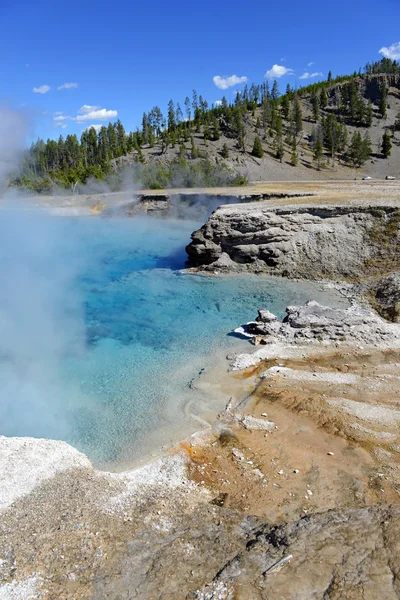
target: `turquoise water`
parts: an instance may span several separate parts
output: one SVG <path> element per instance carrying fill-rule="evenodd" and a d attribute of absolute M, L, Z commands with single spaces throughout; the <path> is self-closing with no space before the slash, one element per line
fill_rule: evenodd
<path fill-rule="evenodd" d="M 180 273 L 186 257 L 184 250 L 192 231 L 201 224 L 195 222 L 152 219 L 49 218 L 41 219 L 13 217 L 7 227 L 1 230 L 0 258 L 3 265 L 0 296 L 0 376 L 4 383 L 0 396 L 3 417 L 0 424 L 0 434 L 31 436 L 63 439 L 85 452 L 97 464 L 135 461 L 147 450 L 146 441 L 155 431 L 178 427 L 192 429 L 194 424 L 182 409 L 192 393 L 187 384 L 202 366 L 209 366 L 217 349 L 238 346 L 238 340 L 228 334 L 239 325 L 254 318 L 258 308 L 265 307 L 283 317 L 286 305 L 307 301 L 310 297 L 329 298 L 318 287 L 252 276 L 239 276 L 211 278 Z M 157 440 L 160 445 L 169 440 L 161 435 Z M 252 348 L 242 342 L 244 351 Z"/>

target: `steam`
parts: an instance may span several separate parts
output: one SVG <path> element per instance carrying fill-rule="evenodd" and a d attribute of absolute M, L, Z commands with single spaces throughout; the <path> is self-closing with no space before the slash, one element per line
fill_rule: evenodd
<path fill-rule="evenodd" d="M 0 104 L 0 191 L 5 184 L 7 178 L 17 167 L 22 154 L 26 135 L 27 125 L 26 119 L 22 112 L 17 112 L 6 106 Z"/>
<path fill-rule="evenodd" d="M 70 389 L 61 380 L 60 363 L 68 355 L 78 355 L 83 352 L 85 331 L 82 299 L 77 295 L 75 281 L 82 268 L 82 254 L 71 230 L 71 224 L 61 219 L 53 218 L 40 211 L 29 210 L 22 202 L 17 193 L 12 191 L 0 198 L 0 398 L 0 435 L 22 435 L 28 431 L 37 436 L 45 436 L 50 427 L 56 437 L 65 438 L 68 433 L 68 420 L 65 416 L 68 406 L 68 395 L 78 391 Z M 5 187 L 7 178 L 17 169 L 19 160 L 22 155 L 27 123 L 23 115 L 3 106 L 0 110 L 0 189 Z"/>

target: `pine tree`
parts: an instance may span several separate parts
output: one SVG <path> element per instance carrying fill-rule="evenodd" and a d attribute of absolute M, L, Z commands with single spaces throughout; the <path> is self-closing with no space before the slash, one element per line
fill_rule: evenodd
<path fill-rule="evenodd" d="M 293 113 L 294 131 L 294 135 L 297 136 L 301 133 L 303 129 L 302 112 L 300 102 L 298 97 L 296 93 L 294 98 L 293 107 Z"/>
<path fill-rule="evenodd" d="M 337 149 L 337 144 L 339 136 L 339 131 L 340 127 L 337 122 L 336 116 L 332 113 L 322 120 L 322 128 L 324 144 L 327 149 L 330 153 L 333 160 Z"/>
<path fill-rule="evenodd" d="M 189 97 L 187 96 L 185 99 L 185 104 L 186 116 L 188 124 L 190 124 L 191 116 L 191 102 Z"/>
<path fill-rule="evenodd" d="M 184 142 L 182 141 L 180 145 L 179 152 L 179 156 L 181 163 L 184 161 L 185 161 L 186 153 L 186 148 Z"/>
<path fill-rule="evenodd" d="M 115 125 L 117 140 L 118 155 L 120 156 L 125 154 L 126 152 L 126 135 L 125 130 L 120 120 L 118 119 L 117 123 Z"/>
<path fill-rule="evenodd" d="M 277 101 L 280 95 L 278 83 L 276 79 L 275 79 L 273 83 L 271 94 L 271 97 L 273 101 Z"/>
<path fill-rule="evenodd" d="M 191 138 L 191 158 L 194 159 L 198 158 L 199 154 L 198 155 L 198 150 L 195 144 L 193 136 Z"/>
<path fill-rule="evenodd" d="M 277 133 L 276 133 L 274 138 L 274 142 L 273 147 L 275 157 L 280 160 L 281 164 L 283 162 L 284 152 L 284 150 L 282 136 Z"/>
<path fill-rule="evenodd" d="M 391 154 L 391 150 L 392 146 L 391 138 L 389 133 L 386 129 L 385 131 L 382 140 L 382 144 L 381 148 L 384 158 L 388 158 Z"/>
<path fill-rule="evenodd" d="M 264 154 L 264 150 L 263 150 L 261 142 L 259 137 L 257 136 L 256 135 L 254 142 L 252 151 L 252 155 L 258 158 L 262 158 Z"/>
<path fill-rule="evenodd" d="M 207 120 L 204 125 L 203 132 L 204 142 L 205 140 L 206 144 L 207 146 L 207 142 L 210 138 L 210 131 L 209 127 L 208 120 Z"/>
<path fill-rule="evenodd" d="M 321 90 L 320 95 L 320 105 L 321 109 L 325 109 L 327 107 L 328 103 L 328 98 L 327 93 L 325 88 L 324 86 Z"/>
<path fill-rule="evenodd" d="M 196 110 L 198 107 L 198 96 L 196 90 L 192 90 L 192 105 L 193 111 L 197 111 Z"/>
<path fill-rule="evenodd" d="M 365 132 L 362 142 L 362 155 L 365 163 L 368 159 L 369 159 L 372 153 L 372 145 L 370 136 L 368 132 Z"/>
<path fill-rule="evenodd" d="M 317 164 L 317 169 L 320 170 L 321 168 L 321 163 L 324 155 L 323 152 L 323 145 L 322 141 L 321 136 L 318 136 L 318 137 L 315 144 L 314 153 L 313 155 L 315 160 Z"/>
<path fill-rule="evenodd" d="M 178 126 L 183 120 L 183 113 L 179 103 L 177 103 L 176 108 L 176 122 Z"/>
<path fill-rule="evenodd" d="M 229 157 L 229 149 L 226 143 L 224 143 L 224 144 L 221 151 L 221 155 L 224 159 L 228 159 Z"/>
<path fill-rule="evenodd" d="M 387 89 L 386 82 L 384 81 L 381 88 L 381 94 L 379 102 L 379 111 L 383 119 L 387 119 Z"/>
<path fill-rule="evenodd" d="M 369 99 L 365 113 L 365 120 L 364 122 L 366 127 L 368 127 L 368 128 L 372 126 L 373 116 L 373 111 L 371 99 Z"/>
<path fill-rule="evenodd" d="M 314 89 L 312 93 L 311 101 L 312 103 L 314 121 L 315 121 L 316 124 L 320 116 L 320 110 L 318 98 L 316 90 Z"/>
<path fill-rule="evenodd" d="M 290 102 L 289 97 L 287 94 L 283 96 L 281 100 L 281 105 L 282 115 L 284 119 L 288 119 L 290 108 Z"/>
<path fill-rule="evenodd" d="M 394 126 L 394 131 L 400 131 L 400 112 L 399 112 L 396 117 L 395 123 Z"/>
<path fill-rule="evenodd" d="M 329 70 L 327 79 L 328 83 L 331 83 L 332 79 L 332 72 L 333 71 Z"/>
<path fill-rule="evenodd" d="M 370 138 L 367 133 L 363 139 L 358 131 L 353 134 L 350 145 L 349 150 L 349 157 L 354 167 L 358 168 L 364 165 L 370 156 L 372 151 Z"/>
<path fill-rule="evenodd" d="M 293 166 L 297 166 L 298 162 L 297 148 L 295 142 L 294 142 L 292 147 L 291 164 Z"/>
<path fill-rule="evenodd" d="M 174 104 L 172 99 L 171 99 L 168 104 L 168 130 L 173 132 L 176 128 L 176 121 Z"/>
<path fill-rule="evenodd" d="M 265 132 L 267 128 L 271 126 L 271 118 L 272 112 L 271 101 L 266 94 L 263 97 L 261 112 L 262 122 L 262 124 Z"/>
<path fill-rule="evenodd" d="M 116 132 L 114 127 L 110 122 L 107 128 L 107 133 L 109 152 L 111 158 L 116 158 L 117 156 L 117 139 Z M 88 143 L 87 145 L 87 152 L 88 164 L 89 162 L 89 152 Z"/>

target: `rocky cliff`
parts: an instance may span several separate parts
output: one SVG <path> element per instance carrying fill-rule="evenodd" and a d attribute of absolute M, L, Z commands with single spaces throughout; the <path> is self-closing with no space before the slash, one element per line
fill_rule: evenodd
<path fill-rule="evenodd" d="M 267 201 L 242 205 L 222 206 L 215 211 L 204 226 L 192 234 L 192 241 L 187 247 L 189 266 L 200 267 L 210 270 L 228 270 L 243 269 L 285 276 L 311 279 L 324 278 L 348 278 L 359 280 L 366 276 L 390 272 L 399 268 L 400 260 L 399 228 L 400 211 L 393 202 L 385 206 L 344 204 L 330 205 L 292 205 L 273 207 Z"/>

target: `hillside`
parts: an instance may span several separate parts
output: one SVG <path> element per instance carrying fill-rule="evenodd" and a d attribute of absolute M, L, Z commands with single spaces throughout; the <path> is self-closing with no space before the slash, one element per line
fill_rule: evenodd
<path fill-rule="evenodd" d="M 283 158 L 277 158 L 274 146 L 275 137 L 257 126 L 257 120 L 262 121 L 262 106 L 257 107 L 254 112 L 247 112 L 243 118 L 244 136 L 244 148 L 238 148 L 237 140 L 232 131 L 222 130 L 219 140 L 204 139 L 204 127 L 193 133 L 193 139 L 196 147 L 208 160 L 217 165 L 223 162 L 233 171 L 245 177 L 249 182 L 264 181 L 279 181 L 321 179 L 353 179 L 367 174 L 374 178 L 383 178 L 389 175 L 400 177 L 400 132 L 395 130 L 396 121 L 400 113 L 400 78 L 397 82 L 398 87 L 388 85 L 387 102 L 387 118 L 383 119 L 376 104 L 372 104 L 373 112 L 371 127 L 353 125 L 350 119 L 346 122 L 348 141 L 357 131 L 362 135 L 370 134 L 372 154 L 361 168 L 354 168 L 345 158 L 345 151 L 342 156 L 336 155 L 334 161 L 325 147 L 321 166 L 319 170 L 314 157 L 314 138 L 317 124 L 313 117 L 312 94 L 307 94 L 299 99 L 302 116 L 302 132 L 297 146 L 298 162 L 296 166 L 291 165 L 292 146 L 289 142 L 290 130 L 290 119 L 283 119 Z M 146 145 L 141 148 L 146 163 L 158 163 L 164 166 L 175 160 L 179 160 L 181 152 L 180 145 L 170 146 L 162 153 L 162 141 L 151 147 Z M 339 83 L 328 88 L 328 106 L 320 109 L 321 119 L 334 115 L 341 116 L 337 106 L 338 95 L 344 84 Z M 388 158 L 384 158 L 381 151 L 382 137 L 385 131 L 393 132 L 391 153 Z M 375 95 L 367 86 L 364 79 L 358 77 L 355 82 L 366 101 Z M 257 136 L 261 139 L 264 152 L 263 158 L 252 156 L 254 141 Z M 137 160 L 137 152 L 133 152 L 115 161 L 118 166 L 128 164 Z M 186 159 L 191 160 L 191 142 L 184 142 Z M 387 79 L 385 75 L 373 76 L 377 86 Z M 227 158 L 223 158 L 222 153 L 225 143 L 230 153 Z"/>
<path fill-rule="evenodd" d="M 86 182 L 89 178 L 106 179 L 110 188 L 115 190 L 128 180 L 147 188 L 235 185 L 247 182 L 303 180 L 352 179 L 367 175 L 375 178 L 400 177 L 400 68 L 396 62 L 384 59 L 378 63 L 367 65 L 364 72 L 328 80 L 295 90 L 288 85 L 284 94 L 280 93 L 278 83 L 247 86 L 238 94 L 233 104 L 228 104 L 225 98 L 216 106 L 211 107 L 194 91 L 192 100 L 186 98 L 186 119 L 178 103 L 169 102 L 167 117 L 156 107 L 143 115 L 142 128 L 128 134 L 120 121 L 96 132 L 94 128 L 84 132 L 80 140 L 75 136 L 60 137 L 58 142 L 38 140 L 27 154 L 21 175 L 14 179 L 15 183 L 41 191 L 51 189 L 54 185 L 71 186 Z M 125 170 L 133 166 L 133 173 Z"/>

